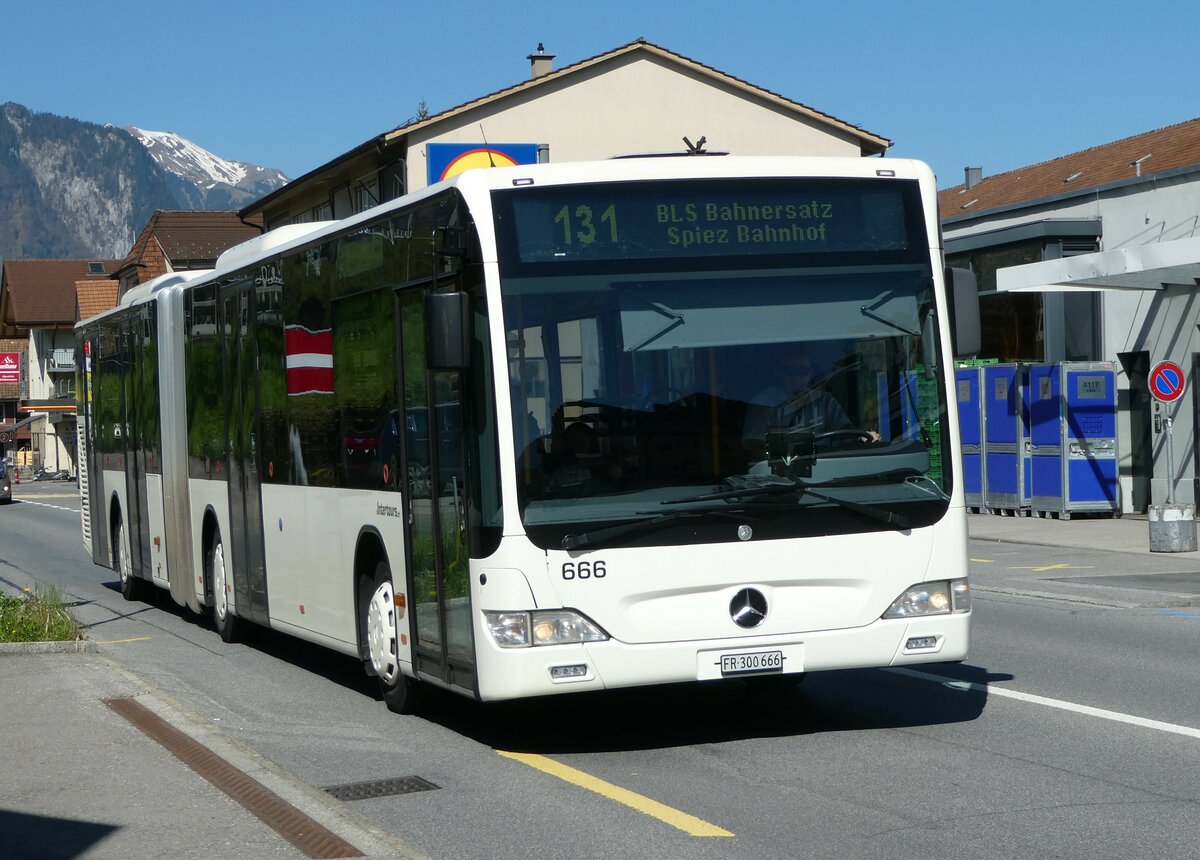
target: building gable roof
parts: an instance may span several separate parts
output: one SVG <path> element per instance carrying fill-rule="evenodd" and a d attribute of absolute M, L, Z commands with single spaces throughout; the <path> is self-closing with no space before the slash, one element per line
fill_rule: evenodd
<path fill-rule="evenodd" d="M 88 281 L 77 281 L 75 285 L 77 300 L 77 320 L 83 320 L 112 309 L 117 305 L 119 286 L 118 281 L 110 279 L 97 279 Z"/>
<path fill-rule="evenodd" d="M 529 92 L 582 74 L 599 65 L 627 55 L 642 53 L 690 71 L 713 82 L 743 92 L 746 96 L 760 98 L 785 112 L 828 129 L 831 134 L 840 134 L 858 141 L 863 155 L 881 154 L 892 145 L 890 140 L 830 115 L 642 39 L 638 39 L 623 46 L 532 78 L 423 118 L 411 120 L 389 131 L 376 136 L 251 203 L 240 211 L 244 214 L 261 213 L 273 202 L 286 198 L 334 168 L 401 140 L 407 136 L 450 120 L 470 110 L 490 105 L 508 97 Z"/>
<path fill-rule="evenodd" d="M 859 140 L 865 154 L 878 154 L 890 147 L 891 141 L 831 115 L 790 99 L 645 40 L 639 39 L 620 47 L 494 92 L 422 119 L 409 122 L 383 135 L 386 142 L 442 122 L 467 111 L 492 103 L 508 96 L 545 86 L 625 55 L 643 53 L 682 67 L 714 81 L 726 84 L 746 94 L 762 98 L 785 110 Z"/>
<path fill-rule="evenodd" d="M 18 259 L 3 261 L 3 294 L 0 298 L 0 322 L 6 328 L 12 327 L 21 328 L 73 325 L 76 319 L 76 281 L 106 282 L 119 265 L 118 260 L 39 260 Z M 94 262 L 101 271 L 93 274 L 89 269 Z"/>
<path fill-rule="evenodd" d="M 1200 165 L 1200 118 L 1125 138 L 1047 161 L 984 178 L 969 189 L 964 183 L 938 192 L 942 218 L 948 220 L 978 214 L 989 210 L 1088 190 L 1109 184 Z"/>
<path fill-rule="evenodd" d="M 262 231 L 260 226 L 244 221 L 236 210 L 157 210 L 150 218 L 119 268 L 124 269 L 141 264 L 149 256 L 148 252 L 154 242 L 169 262 L 198 261 L 203 264 L 212 265 L 221 253 L 231 247 L 260 235 Z M 139 283 L 166 272 L 165 271 L 147 271 Z"/>

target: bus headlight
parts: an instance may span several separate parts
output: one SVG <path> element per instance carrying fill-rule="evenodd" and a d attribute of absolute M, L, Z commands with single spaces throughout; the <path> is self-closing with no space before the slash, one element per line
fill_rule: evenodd
<path fill-rule="evenodd" d="M 965 578 L 948 581 L 937 581 L 922 583 L 909 588 L 894 601 L 881 618 L 889 619 L 946 614 L 954 612 L 966 612 L 970 610 L 970 596 L 968 582 Z"/>
<path fill-rule="evenodd" d="M 566 609 L 536 610 L 532 612 L 484 611 L 485 618 L 493 638 L 500 647 L 509 648 L 544 645 L 573 644 L 606 640 L 610 637 L 596 624 L 578 612 Z"/>
<path fill-rule="evenodd" d="M 485 611 L 484 613 L 491 634 L 500 647 L 524 647 L 529 645 L 529 612 L 509 612 Z"/>

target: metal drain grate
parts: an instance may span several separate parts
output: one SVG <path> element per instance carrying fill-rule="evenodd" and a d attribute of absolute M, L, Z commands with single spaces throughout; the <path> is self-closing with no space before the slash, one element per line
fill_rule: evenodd
<path fill-rule="evenodd" d="M 439 789 L 440 787 L 418 776 L 407 776 L 398 778 L 352 783 L 328 787 L 322 789 L 341 801 L 353 801 L 397 795 Z"/>
<path fill-rule="evenodd" d="M 103 700 L 105 704 L 145 734 L 159 743 L 194 771 L 225 793 L 310 858 L 347 858 L 364 856 L 360 851 L 243 772 L 130 697 Z"/>

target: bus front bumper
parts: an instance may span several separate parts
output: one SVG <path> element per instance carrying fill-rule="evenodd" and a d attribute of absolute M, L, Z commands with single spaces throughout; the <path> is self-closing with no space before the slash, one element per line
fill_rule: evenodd
<path fill-rule="evenodd" d="M 766 637 L 746 637 L 633 645 L 614 640 L 587 644 L 503 649 L 488 641 L 479 643 L 479 692 L 484 701 L 685 682 L 743 678 L 762 675 L 909 665 L 936 662 L 957 662 L 966 658 L 969 643 L 970 611 L 943 615 L 877 621 L 865 627 Z"/>

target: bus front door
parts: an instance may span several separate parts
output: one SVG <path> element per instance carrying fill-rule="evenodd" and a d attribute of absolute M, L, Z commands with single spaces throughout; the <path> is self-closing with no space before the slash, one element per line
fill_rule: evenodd
<path fill-rule="evenodd" d="M 268 614 L 259 471 L 257 461 L 257 356 L 255 344 L 255 294 L 252 281 L 242 281 L 220 291 L 223 388 L 225 392 L 230 533 L 225 539 L 226 552 L 232 563 L 232 577 L 238 615 L 265 624 L 268 620 Z"/>
<path fill-rule="evenodd" d="M 466 488 L 464 484 L 463 438 L 459 371 L 430 370 L 426 364 L 423 290 L 419 288 L 398 292 L 402 401 L 404 409 L 405 491 L 408 508 L 408 560 L 410 605 L 414 606 L 414 664 L 417 672 L 469 690 L 474 688 L 474 651 L 470 620 L 465 511 Z"/>

